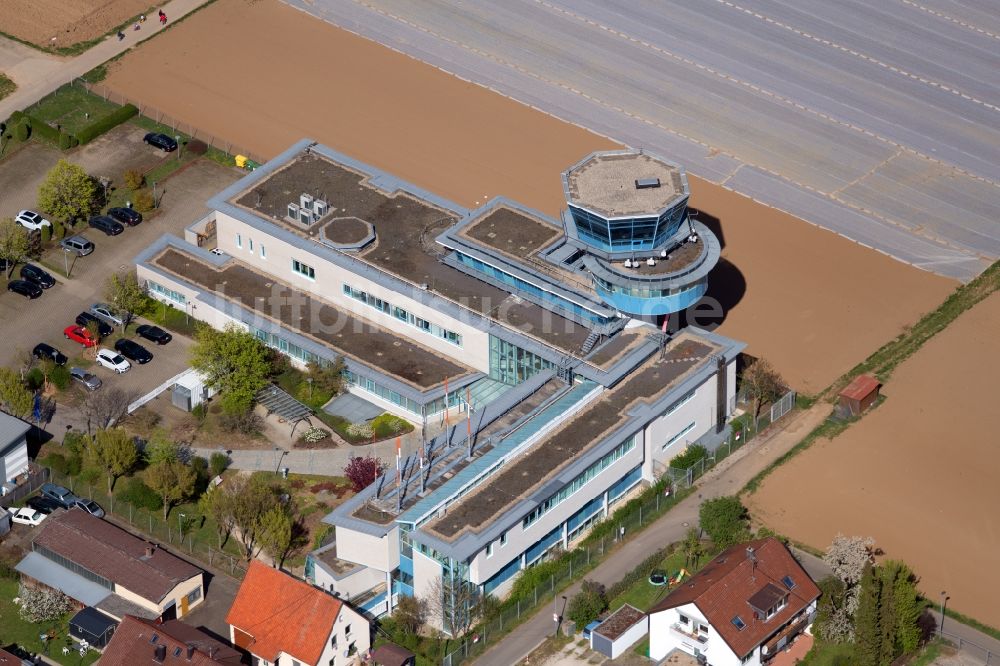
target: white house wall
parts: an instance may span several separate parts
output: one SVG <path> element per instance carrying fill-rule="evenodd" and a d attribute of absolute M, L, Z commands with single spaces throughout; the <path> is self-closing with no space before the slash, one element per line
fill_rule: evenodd
<path fill-rule="evenodd" d="M 393 527 L 385 537 L 378 537 L 338 525 L 335 527 L 338 558 L 376 569 L 384 573 L 394 570 L 399 567 L 399 534 L 398 527 Z"/>
<path fill-rule="evenodd" d="M 384 573 L 372 568 L 362 567 L 347 575 L 340 578 L 335 578 L 330 574 L 322 563 L 316 563 L 314 577 L 316 586 L 333 593 L 345 599 L 349 599 L 369 590 L 384 582 L 385 578 Z"/>
<path fill-rule="evenodd" d="M 365 654 L 371 646 L 370 635 L 370 628 L 367 619 L 345 604 L 341 608 L 330 633 L 327 638 L 324 650 L 316 666 L 322 665 L 343 666 L 360 663 L 361 655 Z M 356 651 L 352 657 L 345 656 L 345 652 L 353 641 Z M 336 647 L 332 647 L 335 639 Z"/>
<path fill-rule="evenodd" d="M 623 654 L 629 651 L 633 645 L 642 639 L 648 632 L 648 617 L 630 628 L 617 639 L 612 642 L 612 659 L 616 659 Z"/>
<path fill-rule="evenodd" d="M 2 471 L 4 475 L 3 481 L 12 481 L 15 477 L 28 472 L 29 466 L 29 458 L 25 435 L 22 435 L 9 451 L 4 456 L 2 462 Z"/>
<path fill-rule="evenodd" d="M 345 310 L 376 323 L 425 347 L 484 372 L 489 371 L 489 337 L 487 333 L 443 314 L 400 293 L 380 286 L 313 253 L 302 250 L 274 236 L 265 234 L 222 212 L 216 214 L 218 247 L 227 254 L 290 285 L 317 296 Z M 442 328 L 458 333 L 462 336 L 462 347 L 425 332 L 342 293 L 345 284 L 382 299 Z M 312 280 L 292 270 L 293 258 L 315 269 L 316 279 Z M 260 252 L 261 244 L 266 248 L 266 258 L 262 258 Z M 237 234 L 243 247 L 236 247 Z M 253 252 L 248 248 L 253 240 Z"/>
<path fill-rule="evenodd" d="M 695 605 L 690 603 L 679 607 L 651 614 L 649 618 L 650 645 L 649 654 L 653 660 L 661 660 L 675 648 L 693 655 L 696 649 L 703 653 L 712 666 L 760 666 L 759 658 L 756 653 L 752 659 L 743 665 L 714 627 L 710 625 Z M 679 620 L 680 613 L 691 619 L 691 624 L 687 625 L 692 628 L 694 623 L 706 624 L 709 628 L 707 642 L 703 644 L 692 638 L 682 635 L 672 628 Z"/>

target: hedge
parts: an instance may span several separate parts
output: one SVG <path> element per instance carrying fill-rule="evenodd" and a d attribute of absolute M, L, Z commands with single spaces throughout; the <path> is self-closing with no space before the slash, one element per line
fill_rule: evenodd
<path fill-rule="evenodd" d="M 61 132 L 44 122 L 29 115 L 25 115 L 31 127 L 31 131 L 32 135 L 50 142 L 56 145 L 59 144 Z"/>
<path fill-rule="evenodd" d="M 98 119 L 81 129 L 76 135 L 80 144 L 86 144 L 95 138 L 107 132 L 113 128 L 123 123 L 138 114 L 138 110 L 133 104 L 128 104 L 117 109 L 109 114 Z"/>
<path fill-rule="evenodd" d="M 613 600 L 639 580 L 647 580 L 653 571 L 660 567 L 663 560 L 673 553 L 676 548 L 676 544 L 671 544 L 653 553 L 644 560 L 631 571 L 618 581 L 606 589 L 606 595 L 609 600 Z"/>

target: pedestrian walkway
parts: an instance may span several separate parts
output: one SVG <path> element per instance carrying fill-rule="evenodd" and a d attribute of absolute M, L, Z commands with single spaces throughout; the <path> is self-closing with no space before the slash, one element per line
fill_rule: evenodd
<path fill-rule="evenodd" d="M 22 45 L 12 46 L 11 40 L 0 38 L 4 42 L 0 48 L 0 62 L 10 60 L 13 64 L 10 74 L 19 88 L 14 93 L 0 101 L 0 120 L 6 120 L 14 111 L 26 108 L 67 83 L 165 29 L 152 15 L 141 27 L 140 31 L 134 31 L 130 28 L 124 30 L 125 37 L 122 41 L 112 35 L 81 54 L 69 59 L 52 56 L 39 52 L 33 57 L 23 50 L 30 48 Z M 206 0 L 173 0 L 161 7 L 169 18 L 168 26 L 206 3 Z"/>

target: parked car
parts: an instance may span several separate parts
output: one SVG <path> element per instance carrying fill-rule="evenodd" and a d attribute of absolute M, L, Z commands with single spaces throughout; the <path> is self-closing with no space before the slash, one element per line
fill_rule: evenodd
<path fill-rule="evenodd" d="M 161 133 L 147 133 L 144 137 L 144 142 L 165 152 L 171 152 L 177 149 L 178 145 L 176 140 L 172 137 Z"/>
<path fill-rule="evenodd" d="M 89 221 L 89 226 L 102 232 L 109 236 L 113 236 L 121 234 L 124 230 L 124 226 L 110 217 L 105 215 L 97 215 L 91 217 Z"/>
<path fill-rule="evenodd" d="M 35 299 L 42 295 L 42 289 L 34 283 L 26 280 L 16 279 L 10 281 L 7 286 L 8 291 L 22 295 L 29 299 Z"/>
<path fill-rule="evenodd" d="M 172 340 L 172 335 L 159 327 L 154 325 L 140 325 L 136 330 L 138 335 L 158 345 L 164 345 L 168 343 Z"/>
<path fill-rule="evenodd" d="M 82 385 L 86 390 L 91 391 L 99 389 L 102 385 L 102 380 L 93 374 L 88 372 L 81 368 L 76 367 L 72 367 L 69 372 L 72 379 Z"/>
<path fill-rule="evenodd" d="M 9 510 L 12 515 L 12 521 L 15 523 L 32 526 L 37 526 L 46 518 L 46 514 L 29 507 L 10 507 Z"/>
<path fill-rule="evenodd" d="M 27 506 L 39 512 L 47 515 L 56 510 L 64 508 L 60 503 L 48 497 L 41 495 L 29 498 L 26 502 Z"/>
<path fill-rule="evenodd" d="M 95 247 L 93 243 L 81 235 L 73 235 L 60 241 L 60 247 L 67 251 L 72 252 L 81 257 L 89 255 L 94 251 Z"/>
<path fill-rule="evenodd" d="M 64 508 L 70 508 L 75 505 L 76 501 L 81 499 L 66 488 L 52 483 L 43 483 L 40 489 L 40 494 L 45 497 L 55 502 L 60 506 Z"/>
<path fill-rule="evenodd" d="M 110 305 L 103 303 L 95 303 L 90 307 L 90 312 L 100 319 L 113 326 L 123 326 L 123 320 Z"/>
<path fill-rule="evenodd" d="M 110 336 L 114 330 L 110 324 L 102 320 L 90 312 L 81 312 L 75 319 L 76 324 L 85 328 L 90 322 L 97 322 L 99 334 L 103 337 Z"/>
<path fill-rule="evenodd" d="M 48 289 L 55 285 L 56 281 L 48 272 L 41 268 L 32 264 L 25 264 L 20 270 L 20 277 L 34 283 L 43 289 Z"/>
<path fill-rule="evenodd" d="M 18 224 L 27 229 L 33 231 L 37 231 L 46 226 L 52 228 L 52 223 L 44 218 L 37 212 L 29 210 L 22 210 L 17 215 L 15 220 Z"/>
<path fill-rule="evenodd" d="M 100 365 L 119 374 L 127 372 L 131 367 L 130 362 L 117 352 L 106 348 L 102 348 L 97 353 L 96 358 L 96 362 Z"/>
<path fill-rule="evenodd" d="M 74 506 L 89 513 L 94 516 L 99 518 L 104 517 L 105 512 L 95 501 L 82 498 L 77 498 L 74 504 Z"/>
<path fill-rule="evenodd" d="M 114 349 L 127 358 L 140 364 L 145 364 L 152 360 L 153 356 L 146 348 L 132 340 L 122 338 L 115 342 Z"/>
<path fill-rule="evenodd" d="M 125 207 L 115 207 L 108 210 L 106 215 L 121 223 L 133 227 L 141 223 L 143 218 L 139 212 L 131 208 Z"/>
<path fill-rule="evenodd" d="M 48 359 L 52 360 L 55 364 L 60 366 L 65 365 L 68 360 L 66 356 L 56 348 L 46 343 L 39 343 L 32 349 L 32 356 L 39 360 Z"/>
<path fill-rule="evenodd" d="M 74 341 L 86 347 L 92 347 L 96 346 L 96 342 L 91 336 L 90 332 L 86 329 L 80 326 L 70 326 L 64 329 L 64 337 Z"/>

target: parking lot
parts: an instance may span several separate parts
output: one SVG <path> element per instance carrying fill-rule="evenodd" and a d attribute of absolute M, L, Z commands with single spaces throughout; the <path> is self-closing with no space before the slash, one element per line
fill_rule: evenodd
<path fill-rule="evenodd" d="M 161 208 L 157 215 L 115 237 L 110 237 L 91 229 L 83 232 L 97 247 L 89 256 L 78 258 L 69 257 L 70 279 L 50 270 L 58 283 L 35 300 L 0 291 L 0 314 L 4 343 L 0 348 L 0 366 L 17 367 L 20 359 L 39 342 L 47 342 L 69 356 L 71 365 L 78 360 L 91 360 L 94 355 L 75 342 L 65 339 L 62 331 L 73 323 L 77 314 L 88 309 L 93 303 L 106 300 L 103 295 L 105 282 L 112 273 L 133 267 L 133 257 L 164 232 L 183 236 L 183 229 L 207 213 L 204 203 L 210 196 L 236 180 L 241 173 L 204 159 L 192 163 L 160 185 Z M 70 160 L 81 164 L 93 175 L 107 175 L 120 180 L 122 171 L 129 168 L 147 169 L 163 159 L 162 154 L 142 144 L 142 128 L 125 125 L 72 155 Z M 60 158 L 57 151 L 30 143 L 18 154 L 0 164 L 0 191 L 4 192 L 0 216 L 10 215 L 21 209 L 34 207 L 38 184 L 46 172 Z M 119 376 L 104 368 L 93 366 L 92 371 L 109 386 L 119 386 L 140 396 L 186 368 L 189 341 L 179 335 L 169 344 L 160 348 L 150 342 L 142 342 L 155 357 L 146 365 L 133 364 L 131 371 Z M 50 250 L 42 259 L 51 266 L 64 267 L 64 256 L 60 250 Z"/>

